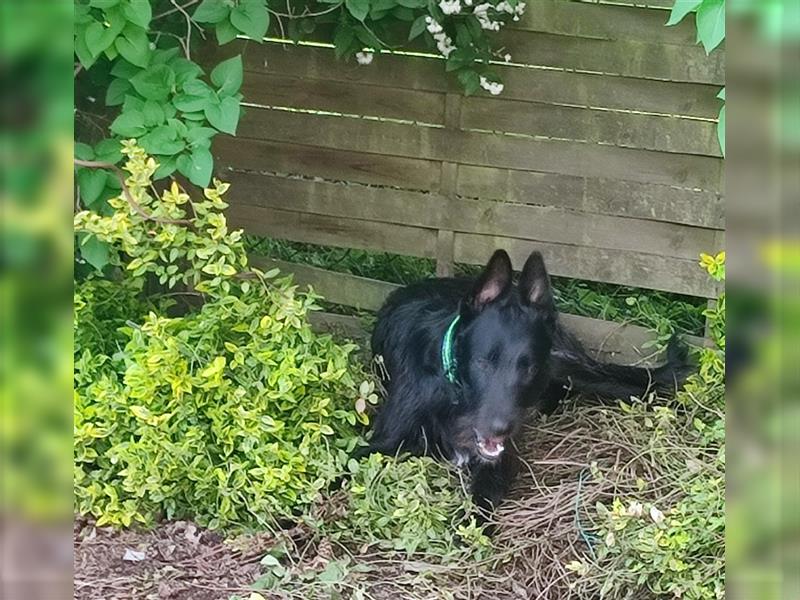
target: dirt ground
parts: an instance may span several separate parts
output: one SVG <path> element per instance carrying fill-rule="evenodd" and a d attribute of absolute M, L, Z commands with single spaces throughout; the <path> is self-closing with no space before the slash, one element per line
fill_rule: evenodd
<path fill-rule="evenodd" d="M 74 598 L 84 600 L 209 600 L 226 599 L 235 593 L 243 594 L 260 573 L 259 561 L 275 542 L 270 534 L 246 536 L 226 541 L 219 534 L 198 528 L 193 524 L 183 521 L 162 524 L 149 532 L 121 531 L 106 527 L 95 527 L 91 520 L 77 519 L 74 529 L 74 559 L 75 579 Z"/>

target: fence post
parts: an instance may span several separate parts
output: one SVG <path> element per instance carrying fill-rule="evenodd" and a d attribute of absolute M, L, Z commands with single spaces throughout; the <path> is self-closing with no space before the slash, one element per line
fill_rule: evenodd
<path fill-rule="evenodd" d="M 454 267 L 454 230 L 439 230 L 437 239 L 436 256 L 436 272 L 438 277 L 448 277 L 453 275 Z M 445 204 L 449 210 L 455 209 L 457 201 L 456 194 L 457 187 L 458 167 L 456 163 L 443 161 L 441 165 L 440 190 L 441 195 L 447 200 Z M 462 97 L 460 93 L 446 93 L 445 98 L 445 114 L 444 125 L 447 130 L 456 130 L 460 129 Z"/>

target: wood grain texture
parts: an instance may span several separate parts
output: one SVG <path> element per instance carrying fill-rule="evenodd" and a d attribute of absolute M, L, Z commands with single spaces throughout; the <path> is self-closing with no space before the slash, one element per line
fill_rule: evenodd
<path fill-rule="evenodd" d="M 699 267 L 697 260 L 691 260 L 592 248 L 524 240 L 506 237 L 457 233 L 455 240 L 455 261 L 471 264 L 483 264 L 495 249 L 502 248 L 508 251 L 514 264 L 522 264 L 532 250 L 541 250 L 551 274 L 581 279 L 625 285 L 711 298 L 719 296 L 720 287 L 709 279 Z"/>
<path fill-rule="evenodd" d="M 505 83 L 504 99 L 650 112 L 715 119 L 719 110 L 719 101 L 715 98 L 720 86 L 694 83 L 685 83 L 515 66 L 499 65 L 494 67 Z M 276 43 L 255 44 L 251 42 L 237 41 L 220 48 L 210 44 L 202 46 L 203 60 L 210 66 L 243 51 L 244 69 L 249 73 L 262 73 L 294 77 L 301 80 L 318 80 L 351 83 L 405 90 L 462 93 L 457 83 L 443 73 L 442 61 L 435 58 L 381 54 L 367 67 L 335 59 L 332 49 L 304 46 L 285 47 Z"/>
<path fill-rule="evenodd" d="M 336 150 L 309 145 L 300 145 L 228 136 L 220 133 L 214 140 L 212 151 L 219 174 L 225 179 L 227 169 L 247 170 L 259 172 L 264 171 L 318 177 L 330 180 L 389 186 L 400 188 L 437 191 L 440 180 L 441 162 L 365 153 Z"/>
<path fill-rule="evenodd" d="M 631 40 L 651 43 L 690 46 L 696 46 L 696 33 L 693 20 L 688 18 L 675 26 L 665 27 L 669 15 L 667 11 L 616 5 L 581 2 L 569 2 L 562 0 L 535 0 L 527 5 L 526 10 L 520 21 L 508 24 L 511 29 L 608 40 Z M 662 0 L 668 4 L 675 0 Z"/>
<path fill-rule="evenodd" d="M 231 200 L 236 206 L 247 205 L 333 217 L 413 226 L 429 229 L 512 237 L 548 242 L 673 257 L 694 260 L 702 253 L 714 247 L 716 235 L 714 230 L 653 221 L 567 211 L 553 207 L 475 200 L 432 194 L 275 177 L 246 173 L 233 173 L 229 179 L 232 185 Z M 450 254 L 443 250 L 442 259 Z"/>
<path fill-rule="evenodd" d="M 599 143 L 631 148 L 640 148 L 665 152 L 717 156 L 721 156 L 715 122 L 583 108 L 531 103 L 497 98 L 472 97 L 465 100 L 462 112 L 461 127 L 465 129 L 479 129 Z"/>
<path fill-rule="evenodd" d="M 296 144 L 308 144 L 331 149 L 393 155 L 402 157 L 455 162 L 466 164 L 626 180 L 719 191 L 721 184 L 722 160 L 717 158 L 608 146 L 599 144 L 548 139 L 535 139 L 470 131 L 454 131 L 442 128 L 265 109 L 249 109 L 240 122 L 240 137 Z"/>

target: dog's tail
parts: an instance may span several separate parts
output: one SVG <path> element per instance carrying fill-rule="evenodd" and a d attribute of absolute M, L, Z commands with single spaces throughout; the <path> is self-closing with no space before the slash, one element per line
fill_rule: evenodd
<path fill-rule="evenodd" d="M 553 352 L 554 378 L 566 393 L 594 396 L 606 400 L 627 400 L 632 396 L 644 398 L 653 391 L 662 396 L 673 396 L 681 387 L 694 369 L 688 359 L 688 349 L 675 335 L 670 341 L 667 349 L 666 360 L 662 365 L 652 368 L 620 365 L 600 362 L 589 356 L 581 344 L 570 333 L 564 332 Z"/>

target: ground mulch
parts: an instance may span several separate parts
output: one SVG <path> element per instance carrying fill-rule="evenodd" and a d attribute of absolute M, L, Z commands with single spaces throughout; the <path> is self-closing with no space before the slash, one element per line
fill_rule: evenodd
<path fill-rule="evenodd" d="M 257 534 L 225 540 L 222 536 L 185 521 L 163 523 L 149 531 L 121 530 L 105 527 L 96 527 L 91 520 L 77 519 L 74 529 L 74 598 L 84 600 L 211 600 L 226 599 L 237 593 L 247 596 L 246 590 L 260 574 L 259 562 L 275 541 L 271 534 Z"/>

